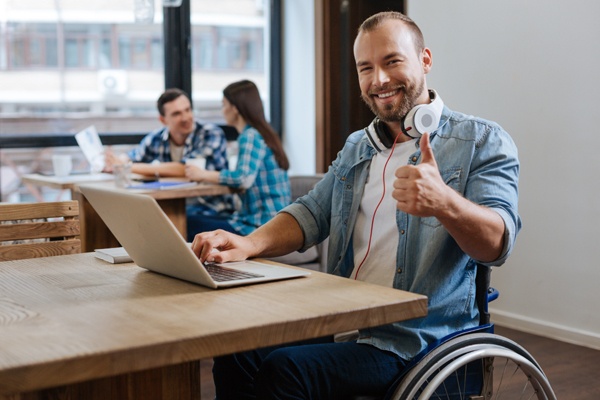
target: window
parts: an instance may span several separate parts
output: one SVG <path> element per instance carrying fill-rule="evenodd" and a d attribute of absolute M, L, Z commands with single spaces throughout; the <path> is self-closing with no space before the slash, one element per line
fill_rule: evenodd
<path fill-rule="evenodd" d="M 194 70 L 205 70 L 237 71 L 241 72 L 252 71 L 264 72 L 263 35 L 263 29 L 259 28 L 217 27 L 198 27 L 193 33 L 194 50 L 192 56 Z"/>
<path fill-rule="evenodd" d="M 93 123 L 101 132 L 128 129 L 145 132 L 156 128 L 155 101 L 164 89 L 164 50 L 160 0 L 156 0 L 154 23 L 135 23 L 132 3 L 91 0 L 81 4 L 32 0 L 25 5 L 18 2 L 5 3 L 6 23 L 0 25 L 0 37 L 6 38 L 0 46 L 0 133 L 53 133 L 75 132 Z M 221 122 L 220 107 L 221 91 L 227 84 L 240 79 L 253 79 L 260 88 L 268 110 L 269 91 L 268 48 L 267 37 L 269 32 L 267 0 L 223 0 L 217 3 L 200 0 L 190 0 L 192 35 L 191 39 L 193 99 L 199 118 Z"/>
<path fill-rule="evenodd" d="M 24 69 L 52 67 L 58 67 L 57 48 L 57 33 L 56 26 L 52 24 L 42 23 L 35 24 L 21 23 L 13 23 L 9 22 L 6 26 L 6 34 L 4 35 L 7 39 L 7 45 L 6 58 L 10 67 L 17 69 Z"/>
<path fill-rule="evenodd" d="M 118 59 L 114 61 L 113 66 L 115 68 L 134 70 L 156 70 L 161 71 L 163 68 L 163 44 L 160 27 L 156 26 L 151 29 L 146 29 L 141 31 L 133 25 L 115 27 L 115 40 L 118 44 Z"/>
<path fill-rule="evenodd" d="M 269 6 L 272 2 L 265 0 L 230 0 L 227 5 L 224 1 L 220 7 L 209 2 L 191 1 L 192 56 L 192 82 L 194 106 L 197 115 L 202 119 L 222 122 L 221 107 L 222 90 L 230 83 L 243 79 L 249 79 L 256 83 L 260 91 L 268 115 L 270 107 L 270 83 L 269 56 L 270 10 Z"/>
<path fill-rule="evenodd" d="M 164 53 L 161 0 L 154 0 L 154 17 L 151 22 L 135 23 L 133 2 L 90 0 L 79 2 L 32 0 L 25 2 L 0 0 L 2 15 L 0 26 L 0 134 L 57 134 L 74 133 L 94 124 L 100 133 L 148 132 L 158 127 L 155 101 L 165 88 L 164 69 Z M 265 109 L 269 110 L 269 0 L 222 0 L 215 2 L 189 0 L 191 12 L 192 96 L 197 117 L 207 121 L 222 122 L 220 109 L 222 89 L 231 82 L 242 79 L 250 79 L 256 82 L 265 101 Z M 10 166 L 19 174 L 38 171 L 48 165 L 30 161 L 39 159 L 39 154 L 28 156 L 21 154 L 19 163 Z M 1 166 L 6 168 L 7 151 L 0 150 Z"/>

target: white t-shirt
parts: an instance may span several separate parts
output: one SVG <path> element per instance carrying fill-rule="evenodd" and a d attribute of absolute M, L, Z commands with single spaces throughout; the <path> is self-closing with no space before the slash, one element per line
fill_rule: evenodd
<path fill-rule="evenodd" d="M 393 153 L 391 149 L 387 149 L 375 155 L 371 162 L 369 175 L 359 209 L 353 236 L 354 260 L 355 267 L 350 278 L 391 287 L 393 282 L 396 265 L 397 250 L 399 235 L 396 219 L 396 202 L 392 196 L 396 168 L 407 164 L 408 157 L 416 151 L 416 139 L 396 144 Z M 371 233 L 371 242 L 368 255 L 362 266 L 360 266 L 367 252 Z M 385 195 L 383 194 L 384 188 L 383 184 L 384 180 L 383 175 L 386 162 L 388 166 L 385 170 Z M 376 212 L 374 220 L 372 215 Z M 377 207 L 381 200 L 381 204 Z"/>
<path fill-rule="evenodd" d="M 180 162 L 182 158 L 184 150 L 184 145 L 181 146 L 175 145 L 173 141 L 171 141 L 170 144 L 170 152 L 171 160 L 174 162 Z"/>

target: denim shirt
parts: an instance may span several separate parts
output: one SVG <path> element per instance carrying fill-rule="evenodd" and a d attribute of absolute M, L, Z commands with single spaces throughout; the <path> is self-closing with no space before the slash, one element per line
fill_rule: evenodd
<path fill-rule="evenodd" d="M 475 300 L 475 287 L 476 261 L 464 253 L 447 231 L 435 217 L 416 217 L 397 210 L 395 217 L 400 236 L 396 256 L 396 271 L 392 287 L 428 296 L 428 315 L 422 318 L 361 330 L 359 341 L 397 354 L 405 360 L 411 359 L 430 343 L 452 332 L 478 325 L 479 315 Z M 438 128 L 431 136 L 431 145 L 442 177 L 445 183 L 469 200 L 496 211 L 504 220 L 505 228 L 504 248 L 499 258 L 483 265 L 496 266 L 503 264 L 511 252 L 521 224 L 517 209 L 519 165 L 516 146 L 510 136 L 498 125 L 492 122 L 455 112 L 445 107 Z M 329 236 L 328 261 L 328 273 L 349 277 L 353 269 L 352 235 L 361 199 L 369 173 L 370 161 L 376 152 L 362 130 L 350 135 L 341 151 L 323 178 L 311 192 L 281 211 L 291 214 L 298 222 L 304 234 L 304 250 Z M 418 149 L 407 159 L 407 164 L 419 164 L 421 153 Z"/>

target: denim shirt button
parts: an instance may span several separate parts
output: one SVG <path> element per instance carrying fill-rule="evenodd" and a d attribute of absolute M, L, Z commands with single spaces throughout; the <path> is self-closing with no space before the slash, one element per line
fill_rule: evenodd
<path fill-rule="evenodd" d="M 400 229 L 400 234 L 404 235 L 405 234 L 405 230 L 403 228 L 401 231 Z"/>
<path fill-rule="evenodd" d="M 398 268 L 397 271 L 398 274 L 402 273 L 402 268 Z"/>
<path fill-rule="evenodd" d="M 415 156 L 413 156 L 412 159 L 413 162 L 416 162 L 417 161 L 417 157 Z"/>

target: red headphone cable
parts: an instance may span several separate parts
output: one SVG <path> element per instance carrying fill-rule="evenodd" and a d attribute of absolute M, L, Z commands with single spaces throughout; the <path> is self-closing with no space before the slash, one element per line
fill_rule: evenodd
<path fill-rule="evenodd" d="M 390 154 L 387 159 L 384 165 L 382 178 L 383 182 L 383 192 L 381 198 L 378 203 L 374 211 L 371 222 L 371 227 L 369 233 L 369 238 L 368 243 L 367 250 L 364 257 L 357 268 L 354 280 L 357 280 L 358 275 L 370 251 L 372 239 L 374 224 L 374 220 L 379 207 L 383 201 L 385 196 L 386 190 L 386 182 L 385 175 L 388 164 L 393 154 L 397 140 L 401 133 L 396 136 L 396 137 L 392 146 Z"/>

